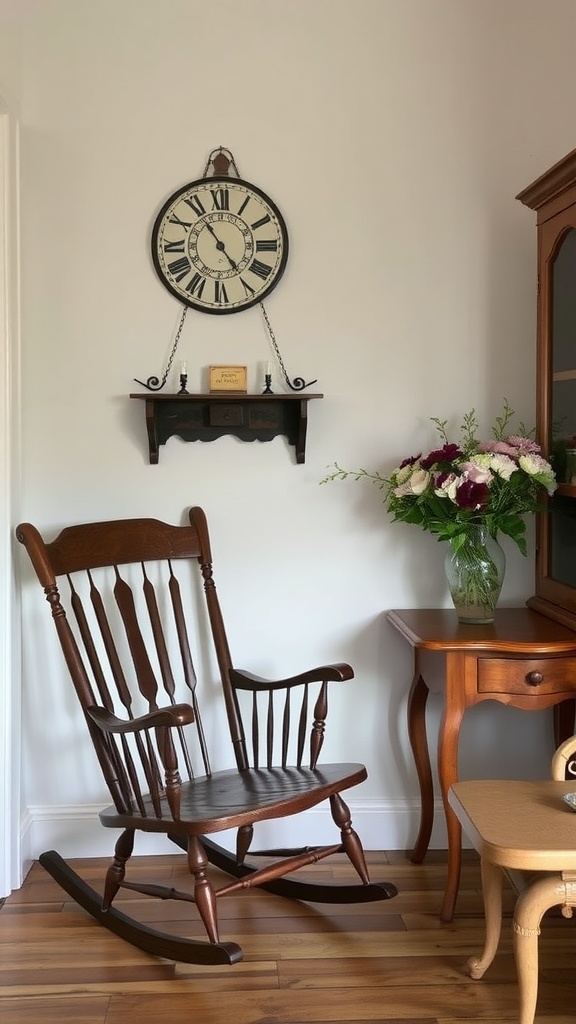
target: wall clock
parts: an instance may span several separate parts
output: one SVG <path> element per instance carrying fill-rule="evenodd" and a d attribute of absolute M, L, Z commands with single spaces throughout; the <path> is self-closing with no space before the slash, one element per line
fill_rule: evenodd
<path fill-rule="evenodd" d="M 289 237 L 284 217 L 273 199 L 260 187 L 242 178 L 230 151 L 220 147 L 210 153 L 202 177 L 183 185 L 166 199 L 155 218 L 151 234 L 151 252 L 154 268 L 162 284 L 183 306 L 182 312 L 162 378 L 151 376 L 146 382 L 136 379 L 136 383 L 151 391 L 161 390 L 166 383 L 189 310 L 216 315 L 238 313 L 258 304 L 262 315 L 264 326 L 286 384 L 293 391 L 299 391 L 316 383 L 297 376 L 292 381 L 287 372 L 263 301 L 278 284 L 285 270 L 289 251 Z M 185 375 L 181 375 L 181 394 L 187 394 Z M 270 393 L 270 377 L 268 373 L 265 393 Z M 236 177 L 228 172 L 232 165 Z"/>
<path fill-rule="evenodd" d="M 156 218 L 151 237 L 152 258 L 157 274 L 168 291 L 187 306 L 208 314 L 232 314 L 246 309 L 261 301 L 276 287 L 285 269 L 289 246 L 286 224 L 278 207 L 264 191 L 243 179 L 216 175 L 210 178 L 202 178 L 185 185 L 167 199 Z"/>

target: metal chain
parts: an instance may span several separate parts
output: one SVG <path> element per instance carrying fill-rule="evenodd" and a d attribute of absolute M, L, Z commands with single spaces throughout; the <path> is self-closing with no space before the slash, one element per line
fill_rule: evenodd
<path fill-rule="evenodd" d="M 189 308 L 188 306 L 183 306 L 182 314 L 176 334 L 174 342 L 168 361 L 162 383 L 165 384 L 178 348 L 179 341 Z"/>
<path fill-rule="evenodd" d="M 273 347 L 282 373 L 286 383 L 291 390 L 298 391 L 317 383 L 317 379 L 306 383 L 303 377 L 296 377 L 291 382 L 286 369 L 267 313 L 262 300 L 259 304 L 270 341 Z"/>
<path fill-rule="evenodd" d="M 155 376 L 149 377 L 145 383 L 135 378 L 135 382 L 151 391 L 157 391 L 164 387 L 170 371 L 178 346 L 183 327 L 185 322 L 189 307 L 184 306 L 173 344 L 163 377 L 161 381 Z"/>
<path fill-rule="evenodd" d="M 269 338 L 275 352 L 283 376 L 288 386 L 291 386 L 290 382 L 273 330 L 265 307 L 262 301 L 260 301 L 259 306 L 261 310 L 265 325 Z"/>

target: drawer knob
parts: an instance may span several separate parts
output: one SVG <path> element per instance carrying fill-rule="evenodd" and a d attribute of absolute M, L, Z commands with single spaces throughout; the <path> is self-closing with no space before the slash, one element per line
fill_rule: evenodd
<path fill-rule="evenodd" d="M 543 674 L 537 671 L 533 671 L 527 674 L 526 679 L 529 685 L 534 686 L 539 686 L 543 681 Z"/>

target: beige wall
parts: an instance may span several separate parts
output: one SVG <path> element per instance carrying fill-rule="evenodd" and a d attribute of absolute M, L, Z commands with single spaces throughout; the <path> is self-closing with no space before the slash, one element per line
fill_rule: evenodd
<path fill-rule="evenodd" d="M 236 663 L 262 674 L 288 673 L 326 660 L 350 660 L 358 678 L 333 704 L 338 738 L 330 752 L 365 759 L 371 776 L 355 799 L 376 846 L 404 845 L 414 836 L 417 791 L 404 724 L 410 665 L 409 653 L 384 623 L 385 608 L 447 604 L 440 544 L 413 528 L 389 524 L 374 490 L 354 484 L 317 485 L 332 461 L 387 471 L 405 455 L 434 442 L 431 415 L 457 421 L 473 405 L 486 431 L 506 396 L 525 421 L 534 420 L 534 216 L 513 199 L 519 190 L 576 144 L 573 115 L 575 4 L 569 0 L 226 0 L 213 4 L 173 0 L 0 0 L 0 82 L 18 95 L 22 117 L 23 515 L 51 533 L 74 519 L 148 515 L 179 521 L 189 503 L 204 505 L 212 525 L 217 576 Z M 127 400 L 134 379 L 161 372 L 180 312 L 155 275 L 148 255 L 150 227 L 161 202 L 180 185 L 201 175 L 209 151 L 221 143 L 234 152 L 241 174 L 273 195 L 287 219 L 291 242 L 290 265 L 266 306 L 290 374 L 317 380 L 325 400 L 311 403 L 306 464 L 298 467 L 286 442 L 243 444 L 230 438 L 203 445 L 169 441 L 156 467 L 148 466 L 142 404 Z M 41 598 L 24 566 L 25 678 L 25 795 L 33 838 L 44 829 L 70 832 L 56 821 L 104 798 L 94 764 L 77 737 L 78 722 L 71 695 L 60 687 L 60 665 Z M 476 708 L 464 728 L 464 770 L 512 772 L 528 748 L 542 750 L 535 772 L 547 770 L 549 719 L 493 707 Z M 214 362 L 246 362 L 254 388 L 258 363 L 272 357 L 258 312 L 253 310 L 229 318 L 189 314 L 178 355 L 187 361 L 192 389 L 201 388 L 203 368 Z M 509 546 L 503 602 L 520 603 L 531 592 L 533 564 Z M 22 66 L 15 57 L 14 38 L 22 33 Z M 246 602 L 246 572 L 253 582 Z"/>

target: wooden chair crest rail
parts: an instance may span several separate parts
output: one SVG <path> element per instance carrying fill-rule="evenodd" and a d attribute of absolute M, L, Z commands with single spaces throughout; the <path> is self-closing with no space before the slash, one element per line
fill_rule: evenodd
<path fill-rule="evenodd" d="M 190 526 L 175 526 L 151 519 L 131 519 L 73 525 L 47 543 L 32 524 L 20 524 L 15 534 L 28 553 L 51 610 L 69 674 L 83 710 L 90 737 L 113 802 L 100 815 L 102 826 L 122 830 L 105 881 L 103 897 L 85 883 L 54 850 L 42 854 L 39 861 L 72 897 L 98 921 L 138 947 L 162 957 L 198 964 L 233 963 L 243 958 L 237 943 L 219 941 L 217 899 L 255 885 L 284 896 L 316 902 L 348 903 L 388 899 L 397 894 L 393 884 L 370 882 L 362 846 L 341 793 L 367 779 L 366 767 L 360 763 L 319 764 L 328 709 L 328 683 L 353 679 L 353 669 L 347 664 L 324 665 L 285 679 L 268 681 L 233 666 L 213 575 L 208 527 L 203 510 L 194 506 L 189 513 Z M 263 867 L 251 863 L 254 825 L 263 820 L 288 817 L 327 800 L 340 835 L 333 846 L 267 850 Z M 164 833 L 187 853 L 187 863 L 194 881 L 193 894 L 127 880 L 125 874 L 137 831 Z M 206 931 L 206 941 L 176 937 L 150 929 L 113 908 L 113 901 L 119 890 L 128 888 L 152 897 L 194 901 Z M 232 750 L 226 763 L 236 766 L 213 772 L 200 709 L 200 691 L 213 702 L 215 688 L 208 679 L 199 685 L 192 653 L 193 639 L 202 650 L 209 637 L 218 667 Z M 290 876 L 302 867 L 344 850 L 360 878 L 357 884 L 313 884 Z M 227 829 L 236 829 L 235 855 L 208 837 Z M 217 889 L 211 879 L 210 863 L 227 872 L 235 880 Z"/>

